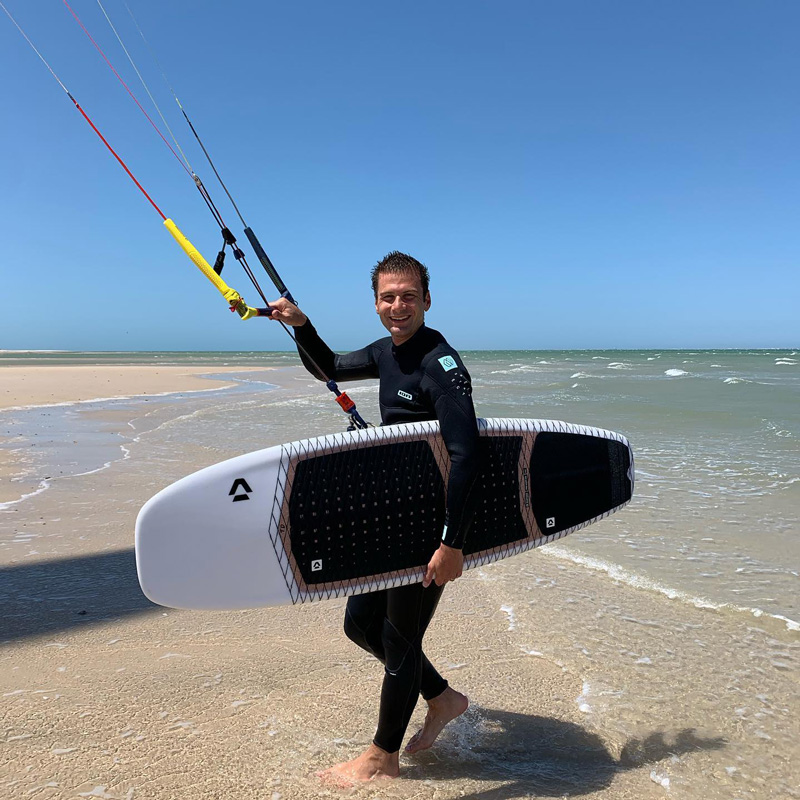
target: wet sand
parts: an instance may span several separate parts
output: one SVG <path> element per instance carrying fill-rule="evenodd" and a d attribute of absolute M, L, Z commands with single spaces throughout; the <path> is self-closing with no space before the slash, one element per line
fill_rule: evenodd
<path fill-rule="evenodd" d="M 651 780 L 649 760 L 669 759 L 671 749 L 664 743 L 639 766 L 630 748 L 589 728 L 576 700 L 582 691 L 581 677 L 556 664 L 524 653 L 492 594 L 492 586 L 472 572 L 447 590 L 428 636 L 428 654 L 454 686 L 470 695 L 473 706 L 429 752 L 402 759 L 403 778 L 388 786 L 369 785 L 346 793 L 320 785 L 314 771 L 358 754 L 374 734 L 382 668 L 347 641 L 341 630 L 344 600 L 306 606 L 219 613 L 176 611 L 152 606 L 138 590 L 131 544 L 133 521 L 138 508 L 155 488 L 134 459 L 92 478 L 93 492 L 75 495 L 85 478 L 61 482 L 36 500 L 36 512 L 14 514 L 11 545 L 3 550 L 4 618 L 0 667 L 4 743 L 0 760 L 0 795 L 7 797 L 195 798 L 236 797 L 274 800 L 316 797 L 478 798 L 559 797 L 568 792 L 617 800 L 662 798 L 665 790 Z M 409 734 L 422 722 L 422 705 L 416 709 Z"/>

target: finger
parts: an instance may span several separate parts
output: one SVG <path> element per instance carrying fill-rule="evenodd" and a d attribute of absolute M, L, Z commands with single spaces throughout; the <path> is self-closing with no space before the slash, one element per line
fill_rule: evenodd
<path fill-rule="evenodd" d="M 435 575 L 435 569 L 432 563 L 430 563 L 427 568 L 425 575 L 423 579 L 423 587 L 426 588 L 429 586 Z"/>

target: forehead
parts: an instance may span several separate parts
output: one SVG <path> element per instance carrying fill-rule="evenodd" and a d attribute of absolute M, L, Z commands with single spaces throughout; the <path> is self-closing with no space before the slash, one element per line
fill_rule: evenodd
<path fill-rule="evenodd" d="M 421 295 L 422 293 L 422 286 L 420 278 L 416 274 L 409 272 L 403 273 L 386 273 L 378 276 L 377 290 L 378 296 L 389 293 L 394 294 L 402 294 L 411 291 L 415 291 Z"/>

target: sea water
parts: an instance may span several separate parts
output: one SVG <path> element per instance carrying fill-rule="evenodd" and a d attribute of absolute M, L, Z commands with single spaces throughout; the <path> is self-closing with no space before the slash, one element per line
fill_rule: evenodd
<path fill-rule="evenodd" d="M 461 353 L 473 377 L 475 406 L 480 416 L 560 419 L 614 430 L 628 437 L 635 451 L 637 480 L 633 502 L 617 515 L 541 549 L 477 571 L 465 580 L 479 581 L 519 657 L 547 659 L 580 678 L 581 691 L 574 697 L 575 708 L 622 749 L 637 741 L 644 761 L 653 731 L 673 742 L 675 762 L 650 777 L 663 789 L 682 787 L 686 797 L 797 797 L 800 659 L 800 355 L 795 350 L 721 351 L 524 351 Z M 129 353 L 121 354 L 4 354 L 2 363 L 176 364 L 241 366 L 241 372 L 224 374 L 226 388 L 145 399 L 122 399 L 0 412 L 0 434 L 19 456 L 18 497 L 0 507 L 0 547 L 8 554 L 42 553 L 41 543 L 9 534 L 3 519 L 31 511 L 55 480 L 80 478 L 90 487 L 93 474 L 134 458 L 146 464 L 156 488 L 208 463 L 285 441 L 342 430 L 345 420 L 322 385 L 308 378 L 292 353 Z M 376 381 L 347 386 L 364 417 L 378 421 Z M 261 366 L 275 367 L 274 373 L 252 371 Z M 469 652 L 453 656 L 469 664 Z"/>

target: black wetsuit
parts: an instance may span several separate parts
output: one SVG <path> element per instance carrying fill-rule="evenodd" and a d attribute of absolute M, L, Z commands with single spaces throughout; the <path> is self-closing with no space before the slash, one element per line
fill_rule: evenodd
<path fill-rule="evenodd" d="M 341 381 L 380 378 L 380 414 L 384 425 L 437 419 L 451 462 L 446 505 L 446 523 L 442 538 L 447 545 L 461 549 L 468 533 L 474 509 L 472 488 L 478 472 L 478 431 L 471 394 L 471 379 L 459 356 L 440 333 L 423 325 L 408 341 L 396 347 L 389 336 L 360 349 L 340 356 L 332 352 L 309 321 L 294 330 L 298 342 L 330 379 Z M 422 653 L 422 639 L 444 588 L 433 583 L 425 590 L 421 583 L 350 597 L 345 616 L 345 632 L 353 641 L 385 663 L 378 728 L 373 742 L 389 753 L 398 751 L 419 693 L 428 701 L 442 693 L 448 685 Z M 316 377 L 324 379 L 303 352 L 299 352 L 305 366 Z"/>

